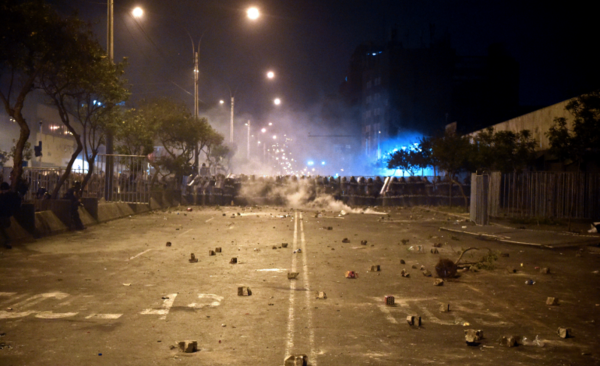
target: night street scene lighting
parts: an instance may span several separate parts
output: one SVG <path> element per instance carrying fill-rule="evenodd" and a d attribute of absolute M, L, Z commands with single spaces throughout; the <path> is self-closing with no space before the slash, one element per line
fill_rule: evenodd
<path fill-rule="evenodd" d="M 600 364 L 600 341 L 597 334 L 600 237 L 600 81 L 596 13 L 575 4 L 529 7 L 514 1 L 446 1 L 430 2 L 375 1 L 239 1 L 7 0 L 0 2 L 0 365 L 170 365 L 174 363 L 212 365 L 513 365 Z"/>

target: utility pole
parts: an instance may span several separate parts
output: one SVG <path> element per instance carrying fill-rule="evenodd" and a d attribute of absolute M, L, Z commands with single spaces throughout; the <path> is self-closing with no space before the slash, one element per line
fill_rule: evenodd
<path fill-rule="evenodd" d="M 247 159 L 251 158 L 250 157 L 250 129 L 251 123 L 249 119 L 248 121 L 247 139 Z"/>
<path fill-rule="evenodd" d="M 230 143 L 233 143 L 233 137 L 234 119 L 234 97 L 235 96 L 231 95 L 231 108 L 230 127 Z"/>
<path fill-rule="evenodd" d="M 112 200 L 112 188 L 114 164 L 112 153 L 114 155 L 114 138 L 113 133 L 109 128 L 106 132 L 106 150 L 105 173 L 105 183 L 104 192 L 105 200 L 108 201 Z M 114 0 L 107 0 L 107 51 L 109 62 L 114 63 L 114 13 L 113 9 Z"/>

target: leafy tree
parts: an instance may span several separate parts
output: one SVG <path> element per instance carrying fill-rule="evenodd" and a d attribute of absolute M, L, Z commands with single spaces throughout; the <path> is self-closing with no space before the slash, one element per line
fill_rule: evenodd
<path fill-rule="evenodd" d="M 447 133 L 442 137 L 432 138 L 429 142 L 431 145 L 431 155 L 435 157 L 438 167 L 442 170 L 446 171 L 451 183 L 458 185 L 465 202 L 466 207 L 468 204 L 468 200 L 464 193 L 462 185 L 457 179 L 457 175 L 464 171 L 471 171 L 470 160 L 474 150 L 468 138 L 454 133 Z M 452 185 L 450 185 L 450 190 Z"/>
<path fill-rule="evenodd" d="M 504 173 L 521 170 L 533 162 L 535 155 L 536 140 L 531 137 L 530 131 L 524 130 L 516 133 L 511 131 L 502 131 L 494 132 L 493 128 L 489 127 L 479 133 L 474 139 L 474 150 L 470 159 L 470 168 L 473 170 L 492 172 L 490 171 L 500 171 Z"/>
<path fill-rule="evenodd" d="M 0 92 L 0 100 L 7 114 L 15 120 L 20 128 L 20 134 L 15 146 L 15 150 L 13 159 L 14 175 L 12 179 L 12 186 L 16 187 L 16 182 L 21 179 L 22 172 L 23 150 L 30 134 L 30 130 L 23 115 L 23 108 L 28 95 L 36 86 L 42 76 L 50 71 L 57 72 L 63 72 L 73 64 L 69 60 L 73 53 L 68 51 L 77 40 L 79 33 L 73 31 L 80 28 L 81 22 L 74 17 L 62 18 L 49 6 L 40 0 L 23 1 L 17 0 L 5 0 L 0 3 L 0 78 L 2 85 Z"/>
<path fill-rule="evenodd" d="M 413 176 L 417 165 L 418 153 L 414 151 L 407 149 L 399 149 L 392 153 L 387 163 L 387 169 L 400 169 L 405 172 L 409 172 L 409 175 Z"/>
<path fill-rule="evenodd" d="M 597 161 L 600 157 L 600 89 L 590 93 L 582 95 L 570 101 L 565 108 L 573 117 L 572 128 L 568 126 L 567 119 L 562 117 L 554 119 L 554 124 L 546 134 L 550 141 L 550 152 L 566 164 L 575 163 L 579 171 L 581 164 L 586 161 Z"/>

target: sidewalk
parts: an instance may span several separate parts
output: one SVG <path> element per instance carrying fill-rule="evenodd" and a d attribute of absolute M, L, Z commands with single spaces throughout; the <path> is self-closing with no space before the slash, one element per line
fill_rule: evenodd
<path fill-rule="evenodd" d="M 469 213 L 449 213 L 439 210 L 428 208 L 426 210 L 454 217 L 460 220 L 459 224 L 451 227 L 440 227 L 440 230 L 460 234 L 470 235 L 479 237 L 485 240 L 493 240 L 505 243 L 550 248 L 558 248 L 596 245 L 600 244 L 600 234 L 579 234 L 566 231 L 531 229 L 513 227 L 492 222 L 490 225 L 479 226 L 469 221 Z"/>

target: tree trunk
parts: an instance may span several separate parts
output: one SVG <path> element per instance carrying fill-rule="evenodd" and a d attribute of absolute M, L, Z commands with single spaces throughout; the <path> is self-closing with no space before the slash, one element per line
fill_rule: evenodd
<path fill-rule="evenodd" d="M 82 192 L 90 180 L 93 174 L 94 169 L 94 165 L 95 159 L 98 153 L 98 151 L 92 151 L 92 156 L 88 158 L 86 153 L 86 160 L 88 163 L 88 171 L 82 183 L 81 190 L 82 188 Z"/>
<path fill-rule="evenodd" d="M 59 198 L 58 196 L 60 189 L 69 176 L 71 172 L 72 167 L 77 157 L 81 152 L 83 149 L 81 144 L 78 139 L 77 143 L 77 147 L 76 151 L 72 154 L 71 158 L 64 172 L 60 178 L 57 184 L 52 193 L 52 198 L 55 199 Z"/>

